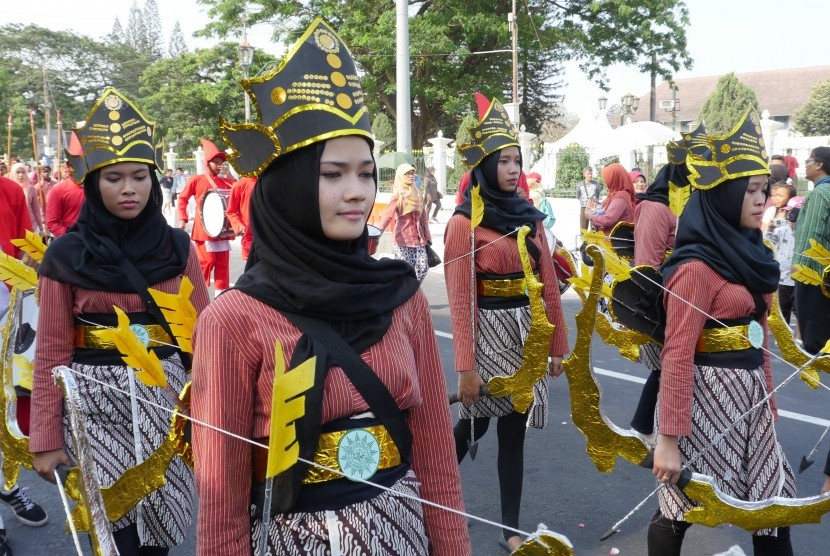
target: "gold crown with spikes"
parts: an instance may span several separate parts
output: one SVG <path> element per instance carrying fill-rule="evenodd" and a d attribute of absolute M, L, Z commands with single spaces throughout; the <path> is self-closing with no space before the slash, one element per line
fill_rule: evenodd
<path fill-rule="evenodd" d="M 80 127 L 72 130 L 78 141 L 67 150 L 68 161 L 73 170 L 73 180 L 81 184 L 88 174 L 103 167 L 120 162 L 134 162 L 145 163 L 161 169 L 162 152 L 161 145 L 154 142 L 155 123 L 149 120 L 135 107 L 131 101 L 111 86 L 105 90 L 90 111 L 84 124 Z"/>
<path fill-rule="evenodd" d="M 693 188 L 704 190 L 713 188 L 726 181 L 742 177 L 769 174 L 769 169 L 765 144 L 762 136 L 758 114 L 750 108 L 730 133 L 722 136 L 707 136 L 702 138 L 705 143 L 706 149 L 695 149 L 689 153 L 686 163 L 690 173 L 689 180 Z"/>
<path fill-rule="evenodd" d="M 373 140 L 368 111 L 353 60 L 346 46 L 335 31 L 320 18 L 316 18 L 296 43 L 276 70 L 267 75 L 242 81 L 243 87 L 252 98 L 260 122 L 231 125 L 223 119 L 221 123 L 222 136 L 233 151 L 228 157 L 230 162 L 241 175 L 251 177 L 258 176 L 276 158 L 299 148 L 335 137 L 357 135 Z"/>
<path fill-rule="evenodd" d="M 467 168 L 474 168 L 489 154 L 510 146 L 519 146 L 515 129 L 500 100 L 494 99 L 491 103 L 489 108 L 478 124 L 468 128 L 472 142 L 459 146 L 459 149 L 464 158 L 464 163 Z"/>

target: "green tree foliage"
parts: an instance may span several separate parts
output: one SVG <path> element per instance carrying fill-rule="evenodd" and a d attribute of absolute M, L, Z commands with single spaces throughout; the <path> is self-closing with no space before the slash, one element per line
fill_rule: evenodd
<path fill-rule="evenodd" d="M 575 194 L 577 185 L 583 180 L 583 169 L 588 165 L 589 159 L 587 150 L 582 146 L 576 143 L 567 146 L 559 152 L 557 164 L 555 187 L 554 193 L 558 196 L 571 196 Z"/>
<path fill-rule="evenodd" d="M 818 84 L 812 89 L 810 97 L 807 103 L 795 114 L 794 118 L 795 130 L 807 136 L 826 135 L 830 135 L 830 80 L 826 80 Z"/>
<path fill-rule="evenodd" d="M 739 81 L 734 73 L 729 73 L 720 78 L 713 93 L 708 97 L 701 109 L 701 118 L 705 124 L 708 132 L 712 135 L 723 135 L 729 133 L 739 121 L 749 107 L 758 111 L 758 101 L 754 91 Z"/>
<path fill-rule="evenodd" d="M 539 133 L 542 123 L 556 111 L 560 62 L 576 58 L 584 71 L 601 84 L 605 79 L 602 68 L 616 62 L 635 65 L 642 71 L 653 71 L 666 78 L 679 69 L 692 65 L 686 50 L 685 28 L 689 16 L 682 0 L 526 0 L 518 17 L 520 53 L 519 90 L 523 96 L 522 117 L 528 131 Z M 473 104 L 473 92 L 478 91 L 510 101 L 512 85 L 512 60 L 508 50 L 511 42 L 507 19 L 512 3 L 507 0 L 456 0 L 422 1 L 410 1 L 410 29 L 412 120 L 413 145 L 420 145 L 439 129 L 454 129 Z M 222 37 L 238 34 L 240 19 L 246 7 L 253 7 L 249 23 L 280 21 L 274 31 L 281 41 L 291 43 L 314 16 L 320 15 L 338 29 L 364 72 L 362 82 L 371 113 L 385 112 L 394 120 L 396 116 L 395 87 L 395 3 L 372 0 L 294 0 L 279 2 L 272 0 L 201 0 L 213 22 L 200 33 Z"/>
<path fill-rule="evenodd" d="M 378 113 L 375 117 L 372 123 L 372 132 L 377 140 L 383 141 L 382 150 L 385 151 L 395 151 L 396 135 L 396 130 L 393 124 L 386 114 L 382 113 Z"/>
<path fill-rule="evenodd" d="M 176 21 L 172 30 L 171 33 L 168 45 L 168 56 L 172 58 L 178 56 L 187 51 L 187 47 L 183 33 L 179 21 Z"/>
<path fill-rule="evenodd" d="M 45 124 L 45 110 L 49 108 L 53 130 L 56 122 L 55 110 L 60 108 L 67 129 L 75 122 L 85 119 L 92 102 L 108 84 L 119 85 L 113 79 L 130 68 L 125 56 L 125 67 L 120 66 L 108 45 L 68 31 L 55 31 L 32 25 L 11 24 L 0 27 L 4 40 L 0 42 L 0 110 L 4 114 L 11 113 L 13 120 L 12 132 L 13 152 L 28 156 L 32 149 L 28 110 L 34 110 L 36 127 L 43 128 Z M 48 84 L 48 106 L 44 97 L 44 73 Z"/>
<path fill-rule="evenodd" d="M 242 77 L 238 61 L 237 44 L 226 42 L 209 49 L 199 49 L 192 53 L 186 52 L 175 58 L 162 59 L 148 68 L 141 77 L 140 104 L 147 114 L 158 122 L 160 135 L 168 142 L 175 140 L 178 145 L 177 150 L 185 156 L 197 148 L 200 138 L 207 138 L 220 145 L 219 124 L 221 116 L 231 123 L 244 122 L 244 91 L 239 83 Z M 253 68 L 260 68 L 273 61 L 273 57 L 257 49 L 254 53 Z"/>

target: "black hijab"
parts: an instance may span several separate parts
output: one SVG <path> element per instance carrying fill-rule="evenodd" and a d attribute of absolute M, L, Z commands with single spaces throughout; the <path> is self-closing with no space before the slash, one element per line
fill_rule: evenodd
<path fill-rule="evenodd" d="M 675 165 L 667 162 L 660 170 L 651 185 L 642 193 L 635 194 L 635 198 L 641 201 L 645 200 L 657 202 L 669 207 L 669 182 L 679 187 L 685 187 L 689 185 L 688 177 L 689 172 L 685 164 Z"/>
<path fill-rule="evenodd" d="M 530 237 L 536 234 L 536 222 L 546 219 L 546 215 L 537 209 L 527 200 L 519 196 L 516 191 L 508 192 L 502 191 L 498 186 L 498 165 L 501 149 L 487 156 L 472 170 L 469 187 L 464 192 L 462 202 L 456 207 L 455 212 L 471 217 L 472 208 L 471 197 L 474 185 L 480 185 L 480 193 L 484 206 L 484 215 L 480 225 L 506 235 L 524 225 L 530 226 L 531 230 Z"/>
<path fill-rule="evenodd" d="M 661 268 L 664 284 L 679 266 L 691 259 L 698 259 L 704 262 L 727 281 L 743 285 L 754 294 L 772 293 L 777 289 L 780 275 L 778 262 L 773 258 L 772 253 L 763 243 L 761 229 L 743 229 L 740 225 L 743 202 L 749 179 L 745 177 L 727 181 L 711 189 L 693 191 L 679 221 L 674 250 Z"/>
<path fill-rule="evenodd" d="M 245 272 L 236 283 L 235 288 L 277 309 L 328 322 L 359 353 L 380 340 L 391 324 L 393 310 L 409 299 L 420 287 L 413 270 L 406 262 L 389 259 L 374 260 L 369 254 L 367 231 L 353 241 L 335 241 L 325 237 L 320 219 L 319 198 L 319 163 L 326 142 L 319 142 L 279 158 L 268 167 L 253 190 L 250 213 L 253 239 L 253 247 Z"/>
<path fill-rule="evenodd" d="M 190 239 L 186 232 L 170 227 L 162 214 L 162 198 L 160 185 L 154 167 L 148 165 L 152 184 L 149 200 L 141 213 L 133 219 L 125 220 L 114 215 L 104 206 L 98 185 L 100 169 L 88 174 L 83 183 L 85 198 L 77 221 L 68 232 L 51 243 L 45 254 L 38 274 L 60 282 L 86 289 L 127 293 L 139 293 L 120 268 L 124 260 L 131 263 L 151 286 L 182 273 L 186 267 L 190 248 Z"/>

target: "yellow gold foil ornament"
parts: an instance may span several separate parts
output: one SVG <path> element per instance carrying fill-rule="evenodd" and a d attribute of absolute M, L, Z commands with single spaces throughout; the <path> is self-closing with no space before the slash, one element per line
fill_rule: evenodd
<path fill-rule="evenodd" d="M 525 541 L 515 550 L 511 554 L 511 556 L 574 556 L 573 546 L 567 537 L 558 533 L 543 528 L 544 526 L 540 524 L 540 530 Z"/>
<path fill-rule="evenodd" d="M 0 353 L 2 368 L 2 387 L 0 387 L 0 413 L 3 417 L 0 427 L 0 450 L 2 454 L 2 466 L 5 482 L 3 486 L 6 490 L 12 489 L 17 482 L 20 466 L 33 469 L 33 457 L 28 448 L 28 439 L 20 429 L 17 419 L 17 399 L 14 382 L 14 345 L 19 326 L 18 316 L 26 292 L 14 287 L 11 292 L 5 321 L 0 328 Z"/>
<path fill-rule="evenodd" d="M 695 473 L 691 481 L 684 489 L 685 494 L 701 505 L 685 512 L 686 521 L 713 527 L 726 522 L 749 531 L 808 523 L 820 523 L 822 516 L 830 510 L 830 492 L 823 495 L 801 498 L 789 498 L 777 497 L 751 502 L 734 498 L 720 491 L 712 477 Z"/>
<path fill-rule="evenodd" d="M 555 327 L 548 321 L 542 296 L 544 285 L 534 276 L 525 240 L 531 228 L 524 226 L 518 232 L 517 243 L 527 286 L 527 294 L 530 302 L 531 324 L 524 343 L 522 364 L 513 376 L 497 376 L 490 379 L 487 384 L 490 395 L 501 397 L 512 395 L 513 406 L 517 412 L 524 413 L 534 400 L 533 387 L 547 372 L 551 338 Z"/>
<path fill-rule="evenodd" d="M 112 306 L 117 316 L 117 327 L 95 332 L 102 340 L 112 342 L 122 355 L 122 359 L 126 365 L 136 370 L 136 375 L 146 386 L 156 386 L 162 388 L 167 388 L 168 382 L 161 362 L 155 352 L 148 350 L 147 346 L 140 340 L 130 325 L 129 317 L 120 308 Z"/>
<path fill-rule="evenodd" d="M 597 246 L 589 245 L 585 251 L 594 260 L 594 268 L 588 296 L 576 317 L 577 331 L 575 348 L 563 364 L 570 388 L 572 416 L 575 425 L 586 438 L 588 455 L 600 472 L 610 472 L 615 467 L 617 455 L 635 464 L 639 464 L 647 455 L 649 450 L 642 436 L 632 430 L 625 430 L 615 425 L 601 410 L 601 391 L 593 373 L 590 355 L 595 323 L 598 317 L 596 309 L 603 281 L 604 263 Z"/>
<path fill-rule="evenodd" d="M 803 366 L 811 359 L 811 355 L 796 343 L 791 329 L 784 320 L 778 301 L 778 295 L 775 291 L 770 305 L 768 319 L 768 326 L 777 343 L 782 356 L 787 362 L 799 368 Z M 820 382 L 819 371 L 830 374 L 830 357 L 822 356 L 817 359 L 811 364 L 803 369 L 800 376 L 805 383 L 812 388 L 818 387 Z"/>

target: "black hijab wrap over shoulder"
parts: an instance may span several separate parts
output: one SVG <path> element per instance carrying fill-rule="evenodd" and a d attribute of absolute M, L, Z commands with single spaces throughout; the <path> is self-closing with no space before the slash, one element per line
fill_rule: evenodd
<path fill-rule="evenodd" d="M 322 425 L 323 386 L 328 368 L 336 364 L 326 346 L 316 345 L 310 336 L 326 325 L 330 326 L 359 354 L 379 341 L 391 326 L 393 311 L 408 300 L 420 288 L 413 269 L 403 261 L 388 259 L 375 260 L 368 254 L 368 234 L 366 228 L 358 239 L 338 242 L 325 237 L 320 216 L 319 199 L 319 168 L 325 142 L 319 142 L 278 157 L 262 174 L 253 190 L 250 212 L 253 244 L 246 271 L 236 283 L 235 288 L 283 313 L 292 313 L 313 319 L 309 328 L 304 330 L 290 359 L 291 369 L 313 356 L 318 356 L 313 387 L 305 395 L 305 415 L 294 422 L 302 459 L 312 460 Z M 282 509 L 291 508 L 296 501 L 309 464 L 300 462 L 274 479 Z"/>
<path fill-rule="evenodd" d="M 88 174 L 83 183 L 85 198 L 77 221 L 66 234 L 55 239 L 48 247 L 39 270 L 39 275 L 88 290 L 138 293 L 122 271 L 120 266 L 125 260 L 133 265 L 150 286 L 183 273 L 187 264 L 190 247 L 190 239 L 186 232 L 170 227 L 162 214 L 162 198 L 160 185 L 153 166 L 148 165 L 152 184 L 149 200 L 141 213 L 133 219 L 127 220 L 119 218 L 108 211 L 103 202 L 98 184 L 101 170 Z"/>
<path fill-rule="evenodd" d="M 764 245 L 760 229 L 744 229 L 740 225 L 743 202 L 749 180 L 745 177 L 730 180 L 708 190 L 694 190 L 679 220 L 674 251 L 661 267 L 664 285 L 680 265 L 692 259 L 697 259 L 702 261 L 729 282 L 743 285 L 752 293 L 757 295 L 771 293 L 777 289 L 779 280 L 779 265 L 772 255 L 771 250 Z"/>

